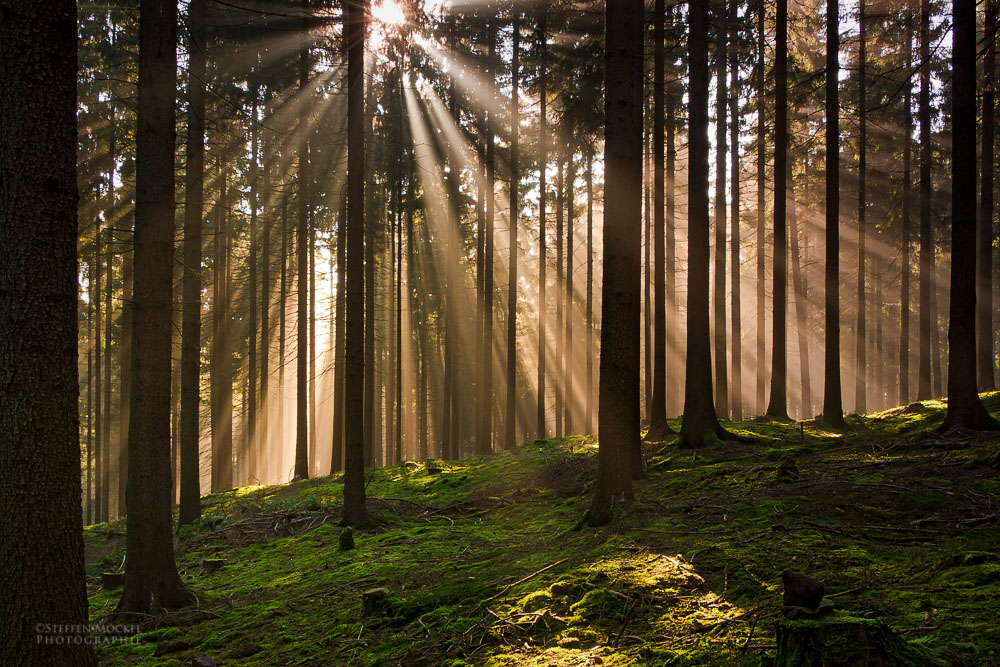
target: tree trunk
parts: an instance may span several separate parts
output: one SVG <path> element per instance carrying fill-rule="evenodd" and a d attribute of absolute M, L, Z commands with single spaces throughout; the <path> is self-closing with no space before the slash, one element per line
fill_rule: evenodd
<path fill-rule="evenodd" d="M 192 0 L 189 6 L 190 54 L 188 90 L 188 115 L 185 218 L 184 223 L 184 261 L 182 322 L 180 433 L 180 500 L 178 525 L 192 524 L 200 515 L 200 468 L 199 461 L 200 425 L 201 319 L 202 232 L 204 201 L 204 152 L 206 37 L 205 16 L 207 0 Z"/>
<path fill-rule="evenodd" d="M 765 325 L 766 314 L 765 293 L 765 212 L 766 130 L 764 116 L 766 51 L 765 34 L 766 0 L 760 0 L 758 11 L 756 86 L 758 97 L 756 101 L 757 107 L 757 229 L 756 241 L 757 263 L 756 290 L 756 409 L 759 414 L 765 411 L 765 393 L 767 369 L 766 364 Z"/>
<path fill-rule="evenodd" d="M 640 268 L 642 147 L 642 96 L 643 4 L 640 0 L 623 0 L 606 6 L 606 131 L 605 136 L 606 202 L 604 231 L 604 266 L 616 268 L 604 276 L 602 291 L 602 335 L 599 408 L 599 442 L 597 482 L 588 517 L 590 525 L 604 525 L 612 520 L 616 505 L 632 500 L 631 478 L 641 474 L 639 419 L 640 415 L 639 386 Z"/>
<path fill-rule="evenodd" d="M 903 139 L 904 143 L 901 232 L 902 239 L 900 257 L 901 274 L 900 299 L 899 380 L 898 404 L 903 405 L 909 403 L 910 393 L 909 387 L 910 331 L 910 295 L 911 273 L 910 261 L 911 239 L 911 156 L 912 134 L 912 85 L 909 78 L 912 67 L 912 11 L 911 0 L 906 0 L 905 14 L 905 43 L 906 73 L 907 79 L 905 83 Z"/>
<path fill-rule="evenodd" d="M 559 150 L 557 157 L 556 202 L 556 288 L 555 292 L 556 308 L 554 359 L 554 366 L 556 374 L 555 391 L 555 437 L 565 437 L 563 425 L 565 385 L 565 378 L 562 372 L 563 366 L 563 329 L 564 319 L 562 293 L 560 289 L 564 283 L 563 230 L 564 200 L 565 196 L 564 161 L 563 151 Z"/>
<path fill-rule="evenodd" d="M 679 357 L 676 332 L 679 322 L 676 283 L 676 273 L 675 172 L 677 152 L 675 138 L 676 125 L 675 110 L 675 95 L 672 89 L 666 97 L 666 147 L 667 158 L 665 180 L 665 227 L 666 231 L 665 248 L 665 298 L 667 319 L 665 328 L 666 374 L 669 379 L 665 396 L 666 409 L 667 415 L 677 415 L 679 408 L 679 389 L 681 376 L 677 361 Z"/>
<path fill-rule="evenodd" d="M 354 390 L 348 393 L 345 412 L 346 445 L 345 454 L 344 523 L 357 526 L 367 520 L 364 480 L 365 454 L 364 449 L 365 403 L 363 394 L 356 389 L 365 386 L 365 306 L 364 302 L 365 202 L 365 134 L 364 63 L 368 4 L 367 0 L 347 0 L 346 34 L 348 61 L 348 193 L 348 219 L 346 261 L 346 332 L 345 383 Z"/>
<path fill-rule="evenodd" d="M 778 0 L 776 20 L 775 110 L 774 223 L 774 280 L 772 300 L 772 371 L 769 403 L 766 414 L 777 419 L 788 420 L 787 397 L 787 234 L 787 204 L 788 110 L 788 85 L 787 70 L 788 58 L 787 29 L 787 0 Z"/>
<path fill-rule="evenodd" d="M 287 213 L 288 195 L 286 182 L 282 196 L 281 209 L 281 252 L 279 290 L 279 340 L 278 367 L 279 371 L 278 388 L 277 431 L 279 435 L 278 445 L 273 448 L 274 473 L 278 476 L 278 481 L 284 482 L 286 478 L 286 471 L 281 469 L 286 433 L 284 416 L 285 408 L 286 325 L 287 309 L 288 237 L 288 218 Z"/>
<path fill-rule="evenodd" d="M 653 272 L 655 312 L 654 316 L 653 387 L 649 429 L 646 437 L 651 440 L 662 439 L 665 434 L 670 432 L 666 420 L 666 309 L 664 257 L 665 253 L 664 152 L 664 45 L 665 0 L 656 0 L 653 17 L 654 25 L 653 39 L 654 44 L 653 129 L 652 147 L 653 151 Z"/>
<path fill-rule="evenodd" d="M 76 115 L 77 14 L 74 2 L 59 1 L 48 3 L 5 3 L 0 28 L 0 125 L 0 158 L 3 186 L 0 190 L 0 261 L 4 271 L 0 296 L 0 504 L 4 519 L 4 537 L 0 541 L 0 566 L 8 575 L 0 591 L 0 655 L 12 664 L 86 666 L 97 664 L 90 645 L 73 641 L 48 643 L 37 631 L 37 624 L 87 625 L 88 613 L 81 520 L 81 486 L 77 355 L 78 345 Z"/>
<path fill-rule="evenodd" d="M 807 313 L 808 302 L 806 296 L 806 287 L 803 275 L 805 271 L 805 263 L 800 249 L 797 201 L 794 188 L 793 168 L 789 168 L 786 175 L 787 185 L 787 199 L 790 207 L 788 211 L 793 288 L 796 308 L 796 330 L 798 341 L 800 365 L 801 400 L 801 419 L 806 420 L 812 417 L 811 410 L 812 404 L 810 362 L 808 346 Z"/>
<path fill-rule="evenodd" d="M 546 201 L 547 193 L 546 170 L 548 163 L 547 92 L 547 40 L 545 20 L 545 8 L 540 10 L 537 32 L 539 72 L 538 71 L 540 108 L 539 123 L 539 274 L 538 313 L 538 355 L 537 378 L 537 437 L 545 438 L 547 434 L 546 413 L 546 377 L 547 339 L 546 334 L 547 304 L 546 300 L 547 248 L 547 220 Z"/>
<path fill-rule="evenodd" d="M 564 359 L 565 369 L 563 375 L 566 389 L 565 394 L 565 413 L 564 417 L 565 433 L 568 435 L 573 433 L 573 412 L 575 408 L 574 380 L 573 329 L 573 300 L 574 290 L 573 286 L 574 232 L 574 206 L 576 170 L 572 153 L 568 161 L 566 208 L 566 270 L 565 293 L 566 308 L 565 315 L 565 338 Z"/>
<path fill-rule="evenodd" d="M 689 173 L 688 206 L 689 213 L 687 350 L 684 411 L 679 444 L 686 447 L 700 448 L 714 437 L 723 437 L 725 433 L 718 422 L 713 401 L 713 392 L 710 339 L 709 302 L 709 239 L 710 235 L 708 181 L 708 101 L 709 81 L 708 58 L 708 6 L 704 1 L 692 5 L 689 17 L 689 77 L 690 81 L 689 106 Z M 613 265 L 605 260 L 605 266 Z"/>
<path fill-rule="evenodd" d="M 512 8 L 512 55 L 511 134 L 510 159 L 509 265 L 508 294 L 507 345 L 505 442 L 505 449 L 510 450 L 516 446 L 517 356 L 516 332 L 517 312 L 517 279 L 518 247 L 517 232 L 519 217 L 518 191 L 519 187 L 518 139 L 519 117 L 518 82 L 519 74 L 520 18 L 516 4 Z"/>
<path fill-rule="evenodd" d="M 953 28 L 952 79 L 954 92 L 952 158 L 952 246 L 953 260 L 951 266 L 951 291 L 948 336 L 948 403 L 946 416 L 941 428 L 945 430 L 959 426 L 979 430 L 1000 430 L 1000 425 L 985 409 L 978 395 L 975 329 L 976 303 L 976 145 L 976 0 L 956 0 L 953 4 Z"/>
<path fill-rule="evenodd" d="M 867 381 L 866 374 L 868 366 L 866 355 L 867 342 L 866 333 L 867 297 L 865 279 L 866 245 L 866 201 L 867 157 L 866 70 L 867 64 L 865 18 L 865 0 L 859 0 L 859 138 L 858 149 L 859 153 L 858 194 L 858 254 L 857 299 L 855 411 L 861 415 L 868 411 L 867 400 Z"/>
<path fill-rule="evenodd" d="M 985 23 L 985 54 L 983 64 L 981 178 L 981 192 L 978 225 L 977 265 L 978 341 L 978 365 L 979 389 L 992 390 L 996 388 L 994 371 L 992 257 L 993 235 L 994 191 L 995 84 L 996 80 L 995 45 L 997 26 L 997 0 L 986 0 Z"/>
<path fill-rule="evenodd" d="M 298 192 L 296 230 L 297 268 L 296 290 L 297 294 L 296 381 L 296 433 L 293 476 L 300 479 L 309 478 L 308 391 L 308 364 L 309 352 L 308 341 L 309 243 L 308 221 L 309 213 L 309 138 L 308 113 L 311 107 L 307 103 L 303 108 L 299 121 L 298 170 Z M 304 100 L 309 97 L 306 91 L 310 66 L 308 48 L 303 48 L 299 56 L 299 90 Z M 303 0 L 303 7 L 308 7 L 308 0 Z"/>
<path fill-rule="evenodd" d="M 826 207 L 825 342 L 824 397 L 823 422 L 830 426 L 840 427 L 844 425 L 842 402 L 840 352 L 839 246 L 840 242 L 839 229 L 839 150 L 839 5 L 838 0 L 828 0 L 826 72 Z"/>
<path fill-rule="evenodd" d="M 246 427 L 244 435 L 244 454 L 246 463 L 244 479 L 247 484 L 259 483 L 259 473 L 257 469 L 256 442 L 255 433 L 257 426 L 257 375 L 258 368 L 257 345 L 257 291 L 258 287 L 257 260 L 258 253 L 257 236 L 259 200 L 258 193 L 259 145 L 258 109 L 259 85 L 255 82 L 250 84 L 253 88 L 251 111 L 251 159 L 248 167 L 249 171 L 250 191 L 249 255 L 248 260 L 249 303 L 247 377 L 248 402 L 244 408 L 246 412 Z"/>
<path fill-rule="evenodd" d="M 338 227 L 336 257 L 337 273 L 335 349 L 334 399 L 331 474 L 342 471 L 344 464 L 345 356 L 345 322 L 346 302 L 345 283 L 346 277 L 345 270 L 347 207 L 345 198 L 341 206 Z M 409 282 L 412 287 L 412 278 Z"/>
<path fill-rule="evenodd" d="M 189 604 L 195 599 L 180 580 L 174 560 L 170 488 L 170 402 L 174 216 L 174 166 L 177 8 L 175 0 L 143 0 L 140 4 L 140 31 L 137 114 L 145 121 L 139 125 L 136 137 L 136 181 L 134 269 L 135 275 L 131 411 L 128 447 L 132 466 L 128 481 L 125 583 L 117 611 L 148 614 Z"/>
<path fill-rule="evenodd" d="M 920 0 L 920 86 L 918 115 L 920 128 L 920 209 L 919 252 L 920 256 L 919 275 L 919 339 L 918 400 L 926 400 L 932 397 L 931 378 L 931 338 L 932 316 L 931 310 L 933 265 L 933 245 L 931 225 L 931 153 L 929 52 L 930 26 L 930 0 Z"/>
<path fill-rule="evenodd" d="M 730 51 L 730 65 L 731 81 L 729 98 L 731 158 L 731 211 L 730 215 L 731 235 L 731 253 L 730 257 L 731 273 L 731 320 L 732 324 L 731 351 L 731 394 L 730 409 L 731 417 L 735 422 L 743 418 L 742 395 L 742 338 L 741 319 L 740 202 L 740 183 L 739 72 L 739 52 L 735 45 Z M 737 0 L 730 0 L 730 15 L 736 20 L 738 6 Z M 738 38 L 738 26 L 734 24 L 731 28 L 732 41 L 736 44 Z"/>
<path fill-rule="evenodd" d="M 717 414 L 725 418 L 729 418 L 729 387 L 727 373 L 726 279 L 726 215 L 727 121 L 727 80 L 726 76 L 727 54 L 727 41 L 725 12 L 720 10 L 718 21 L 716 59 L 716 128 L 715 157 L 716 161 L 715 208 L 714 299 L 713 327 L 715 380 L 715 402 Z"/>
<path fill-rule="evenodd" d="M 595 432 L 594 415 L 593 356 L 594 356 L 593 341 L 594 328 L 593 323 L 593 257 L 594 253 L 593 232 L 593 147 L 588 141 L 585 148 L 587 159 L 586 169 L 587 205 L 587 277 L 586 300 L 586 381 L 585 432 L 591 434 Z"/>

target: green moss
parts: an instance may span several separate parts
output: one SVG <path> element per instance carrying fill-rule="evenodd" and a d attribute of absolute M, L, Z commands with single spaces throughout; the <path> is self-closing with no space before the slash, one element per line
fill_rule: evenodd
<path fill-rule="evenodd" d="M 581 600 L 570 606 L 569 610 L 573 614 L 575 623 L 605 623 L 619 620 L 625 608 L 626 600 L 620 595 L 615 594 L 607 590 L 598 588 L 587 592 Z"/>

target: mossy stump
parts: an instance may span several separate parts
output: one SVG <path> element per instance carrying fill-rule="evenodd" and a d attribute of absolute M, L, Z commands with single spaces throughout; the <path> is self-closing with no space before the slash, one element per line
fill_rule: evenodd
<path fill-rule="evenodd" d="M 932 656 L 900 639 L 882 621 L 854 617 L 843 614 L 834 614 L 823 619 L 785 620 L 779 622 L 777 629 L 777 653 L 773 667 L 913 667 L 939 664 Z"/>
<path fill-rule="evenodd" d="M 101 579 L 102 589 L 112 589 L 117 588 L 123 585 L 125 577 L 125 572 L 102 572 Z"/>
<path fill-rule="evenodd" d="M 364 592 L 362 596 L 362 610 L 364 618 L 369 618 L 387 616 L 391 615 L 393 610 L 393 601 L 390 596 L 389 590 L 385 588 L 376 588 Z"/>
<path fill-rule="evenodd" d="M 226 563 L 225 559 L 217 558 L 207 558 L 202 560 L 202 567 L 205 574 L 211 574 L 221 569 Z"/>

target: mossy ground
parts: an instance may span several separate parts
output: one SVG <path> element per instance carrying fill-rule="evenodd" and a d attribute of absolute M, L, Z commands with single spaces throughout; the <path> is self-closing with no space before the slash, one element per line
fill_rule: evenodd
<path fill-rule="evenodd" d="M 853 616 L 881 619 L 909 641 L 952 665 L 1000 664 L 1000 481 L 997 469 L 1000 434 L 938 434 L 944 405 L 931 402 L 864 417 L 850 416 L 846 432 L 832 434 L 813 424 L 756 420 L 726 425 L 744 438 L 693 453 L 665 443 L 644 445 L 649 472 L 636 485 L 636 502 L 607 528 L 579 529 L 594 480 L 596 442 L 583 437 L 539 441 L 495 457 L 436 464 L 440 473 L 412 462 L 372 472 L 368 490 L 373 526 L 355 532 L 356 550 L 338 551 L 341 480 L 335 476 L 270 487 L 245 488 L 205 498 L 202 523 L 176 536 L 180 574 L 199 598 L 198 607 L 140 621 L 145 631 L 135 643 L 99 647 L 106 665 L 173 665 L 206 655 L 232 665 L 760 665 L 773 655 L 782 568 L 789 567 L 824 580 L 839 607 Z M 100 591 L 100 572 L 121 564 L 121 523 L 87 529 L 90 610 L 95 623 L 112 615 L 119 591 Z M 362 617 L 361 593 L 380 586 L 391 591 L 392 608 L 377 618 Z M 155 658 L 157 644 L 169 639 L 189 647 Z M 985 396 L 992 413 L 1000 413 L 1000 393 Z M 210 574 L 202 564 L 209 557 L 227 564 Z"/>

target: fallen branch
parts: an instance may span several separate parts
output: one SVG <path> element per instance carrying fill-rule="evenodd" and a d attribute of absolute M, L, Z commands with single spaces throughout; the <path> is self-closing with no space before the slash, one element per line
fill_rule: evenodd
<path fill-rule="evenodd" d="M 551 569 L 568 561 L 570 558 L 564 558 L 540 569 L 507 586 L 503 590 L 491 597 L 485 600 L 481 604 L 483 605 L 507 593 L 510 589 L 527 581 Z"/>

